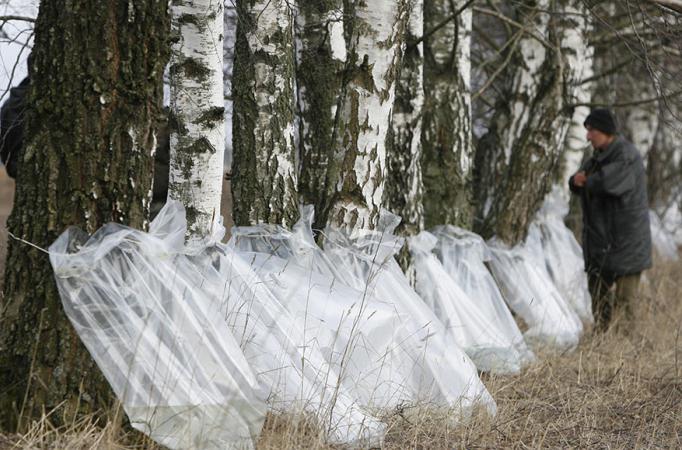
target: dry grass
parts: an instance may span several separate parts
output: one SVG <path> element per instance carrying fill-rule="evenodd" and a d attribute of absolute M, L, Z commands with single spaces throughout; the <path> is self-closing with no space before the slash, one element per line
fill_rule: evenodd
<path fill-rule="evenodd" d="M 644 299 L 635 309 L 637 319 L 631 324 L 621 323 L 604 334 L 588 335 L 575 352 L 563 355 L 551 354 L 540 355 L 540 361 L 515 377 L 488 378 L 484 380 L 498 404 L 498 414 L 493 420 L 480 416 L 469 423 L 458 427 L 446 427 L 443 418 L 425 416 L 417 425 L 398 420 L 394 423 L 386 441 L 386 448 L 671 448 L 682 448 L 682 342 L 680 329 L 682 321 L 682 268 L 679 264 L 674 266 L 661 266 L 649 274 L 649 281 L 643 288 Z"/>
<path fill-rule="evenodd" d="M 587 334 L 575 352 L 564 354 L 541 354 L 538 362 L 516 377 L 484 377 L 485 383 L 498 404 L 498 414 L 492 419 L 482 414 L 463 424 L 453 426 L 447 416 L 427 409 L 409 418 L 396 414 L 388 419 L 389 431 L 384 445 L 388 449 L 417 448 L 421 449 L 482 448 L 682 448 L 682 263 L 673 265 L 661 264 L 649 273 L 643 287 L 643 300 L 634 308 L 636 317 L 633 323 L 619 322 L 605 334 Z M 260 449 L 302 448 L 329 448 L 312 440 L 302 441 L 294 426 L 281 417 L 277 426 L 267 426 L 259 444 Z"/>
<path fill-rule="evenodd" d="M 393 414 L 387 420 L 389 430 L 385 442 L 386 449 L 411 448 L 429 449 L 468 448 L 682 448 L 682 262 L 672 265 L 660 265 L 649 273 L 643 288 L 643 299 L 635 308 L 636 318 L 633 323 L 619 323 L 605 334 L 586 335 L 576 351 L 565 354 L 541 354 L 538 362 L 515 377 L 485 377 L 484 381 L 498 404 L 498 414 L 492 419 L 483 414 L 476 415 L 466 423 L 454 426 L 447 416 L 428 409 L 408 415 Z M 19 436 L 0 436 L 0 449 L 15 448 L 90 449 L 157 448 L 139 435 L 124 434 L 121 427 L 110 424 L 102 430 L 85 419 L 61 429 L 50 428 L 49 419 L 34 423 L 28 432 Z M 317 428 L 305 419 L 270 415 L 258 444 L 259 449 L 333 448 L 324 442 Z"/>

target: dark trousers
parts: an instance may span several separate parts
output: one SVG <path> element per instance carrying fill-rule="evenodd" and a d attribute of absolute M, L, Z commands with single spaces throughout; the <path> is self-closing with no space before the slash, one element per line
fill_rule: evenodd
<path fill-rule="evenodd" d="M 588 283 L 592 301 L 592 306 L 596 329 L 606 330 L 610 324 L 616 311 L 621 311 L 627 320 L 632 318 L 631 307 L 636 302 L 639 295 L 639 285 L 641 276 L 641 272 L 639 273 L 615 277 L 608 277 L 595 272 L 588 275 Z M 615 292 L 612 292 L 611 288 L 615 283 Z"/>

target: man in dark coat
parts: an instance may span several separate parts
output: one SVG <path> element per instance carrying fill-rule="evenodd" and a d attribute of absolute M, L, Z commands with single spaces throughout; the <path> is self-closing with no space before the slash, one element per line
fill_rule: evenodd
<path fill-rule="evenodd" d="M 17 174 L 17 162 L 23 143 L 23 128 L 25 105 L 25 100 L 28 94 L 29 84 L 29 79 L 27 76 L 18 86 L 11 89 L 9 93 L 9 97 L 2 106 L 0 110 L 0 156 L 9 176 L 15 179 Z"/>
<path fill-rule="evenodd" d="M 572 192 L 580 196 L 583 215 L 583 249 L 596 326 L 605 330 L 610 322 L 615 308 L 622 308 L 627 318 L 630 314 L 630 307 L 638 296 L 641 273 L 652 265 L 651 250 L 651 238 L 646 176 L 641 156 L 634 145 L 618 134 L 614 116 L 607 109 L 594 109 L 584 122 L 587 132 L 587 140 L 593 145 L 594 153 L 569 180 L 569 186 Z M 608 292 L 615 284 L 615 297 Z"/>

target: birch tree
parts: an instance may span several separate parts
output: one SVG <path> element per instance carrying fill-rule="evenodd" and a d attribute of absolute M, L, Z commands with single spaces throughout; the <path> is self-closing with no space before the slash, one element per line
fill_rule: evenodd
<path fill-rule="evenodd" d="M 422 119 L 424 99 L 423 69 L 424 65 L 423 44 L 418 42 L 424 30 L 423 5 L 422 0 L 413 0 L 406 37 L 406 49 L 401 62 L 392 117 L 392 124 L 387 155 L 387 173 L 385 207 L 403 219 L 397 230 L 399 234 L 414 235 L 420 232 L 424 227 L 423 189 L 421 159 L 422 153 Z"/>
<path fill-rule="evenodd" d="M 112 398 L 108 385 L 76 335 L 63 312 L 47 255 L 27 242 L 42 248 L 47 248 L 67 226 L 76 225 L 91 233 L 107 222 L 117 222 L 143 229 L 148 216 L 156 135 L 154 127 L 160 113 L 162 97 L 162 75 L 168 58 L 167 49 L 169 23 L 167 2 L 158 0 L 81 2 L 42 0 L 35 26 L 31 87 L 26 114 L 24 153 L 19 163 L 14 208 L 8 222 L 9 231 L 17 238 L 10 239 L 6 268 L 4 294 L 0 299 L 0 419 L 2 429 L 13 429 L 59 407 L 50 417 L 52 421 L 71 420 L 77 411 L 98 411 L 107 406 Z"/>
<path fill-rule="evenodd" d="M 370 229 L 376 226 L 384 199 L 387 165 L 387 144 L 395 96 L 396 86 L 409 14 L 409 0 L 400 0 L 395 2 L 381 1 L 352 4 L 346 3 L 345 17 L 353 17 L 352 23 L 347 24 L 347 84 L 339 106 L 334 158 L 339 165 L 339 174 L 328 217 L 328 224 L 350 231 L 365 228 Z"/>
<path fill-rule="evenodd" d="M 472 217 L 472 173 L 474 150 L 472 139 L 470 42 L 472 22 L 471 8 L 460 9 L 468 3 L 463 0 L 424 0 L 424 56 L 424 79 L 425 97 L 423 131 L 423 154 L 422 158 L 424 189 L 424 209 L 427 228 L 442 224 L 452 224 L 470 228 Z"/>
<path fill-rule="evenodd" d="M 566 59 L 565 69 L 567 74 L 566 78 L 567 88 L 567 100 L 575 105 L 572 110 L 572 114 L 564 143 L 563 169 L 559 173 L 558 185 L 561 187 L 564 198 L 568 200 L 570 196 L 567 180 L 579 169 L 589 145 L 586 139 L 586 132 L 583 124 L 590 111 L 589 104 L 592 99 L 594 68 L 594 49 L 588 40 L 592 29 L 592 19 L 582 1 L 567 1 L 563 11 L 564 15 L 559 24 L 561 28 L 561 51 Z"/>
<path fill-rule="evenodd" d="M 234 153 L 232 183 L 234 219 L 236 225 L 246 225 L 264 222 L 291 226 L 298 219 L 298 164 L 295 137 L 295 121 L 294 116 L 296 107 L 293 29 L 293 12 L 286 0 L 239 0 L 237 6 L 239 15 L 233 81 L 234 108 L 233 125 L 233 149 Z"/>
<path fill-rule="evenodd" d="M 199 238 L 210 234 L 213 224 L 220 214 L 224 149 L 224 107 L 223 84 L 223 3 L 211 0 L 172 0 L 172 54 L 170 67 L 171 81 L 171 123 L 169 186 L 169 198 L 178 200 L 185 206 L 188 226 L 188 237 Z"/>
<path fill-rule="evenodd" d="M 503 21 L 517 29 L 518 47 L 512 50 L 511 63 L 501 92 L 497 98 L 495 109 L 487 133 L 477 142 L 475 187 L 478 219 L 476 230 L 486 238 L 494 235 L 511 245 L 524 239 L 531 221 L 552 183 L 552 176 L 558 164 L 561 146 L 565 137 L 567 120 L 563 114 L 565 63 L 560 51 L 560 39 L 550 19 L 552 3 L 548 0 L 526 0 L 512 6 L 511 17 L 504 16 Z"/>
<path fill-rule="evenodd" d="M 299 9 L 296 19 L 297 52 L 296 76 L 298 95 L 300 172 L 299 191 L 301 202 L 305 204 L 313 204 L 315 208 L 315 228 L 323 228 L 326 221 L 326 214 L 338 179 L 338 165 L 334 163 L 334 148 L 338 127 L 337 117 L 339 102 L 343 94 L 344 72 L 347 56 L 344 27 L 348 20 L 344 17 L 343 0 L 331 0 L 318 2 L 300 2 Z"/>

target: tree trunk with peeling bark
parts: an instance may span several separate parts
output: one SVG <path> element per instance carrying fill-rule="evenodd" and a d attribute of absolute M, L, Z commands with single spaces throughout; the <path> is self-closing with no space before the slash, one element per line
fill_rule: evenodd
<path fill-rule="evenodd" d="M 400 235 L 414 235 L 420 232 L 424 227 L 423 189 L 421 160 L 422 148 L 422 118 L 424 99 L 423 70 L 423 45 L 415 43 L 424 31 L 423 12 L 423 3 L 419 0 L 413 0 L 406 39 L 406 50 L 403 56 L 397 84 L 387 156 L 387 173 L 385 207 L 403 219 L 397 230 Z M 403 268 L 408 263 L 403 261 Z"/>
<path fill-rule="evenodd" d="M 298 164 L 295 137 L 295 76 L 293 30 L 293 11 L 285 0 L 242 0 L 237 2 L 239 16 L 235 54 L 233 81 L 234 111 L 233 120 L 233 168 L 232 183 L 234 220 L 236 225 L 247 225 L 265 222 L 291 226 L 298 219 Z"/>
<path fill-rule="evenodd" d="M 300 199 L 303 204 L 312 204 L 315 208 L 315 228 L 323 228 L 326 221 L 326 215 L 338 177 L 338 165 L 334 163 L 334 145 L 337 128 L 337 117 L 338 107 L 342 94 L 344 67 L 347 59 L 344 26 L 343 0 L 329 0 L 317 2 L 300 2 L 296 23 L 297 48 L 296 75 L 298 95 L 300 169 L 299 188 Z"/>
<path fill-rule="evenodd" d="M 146 227 L 151 197 L 153 154 L 156 145 L 155 126 L 160 113 L 162 97 L 162 76 L 167 57 L 168 27 L 167 2 L 158 0 L 85 2 L 42 0 L 36 25 L 31 84 L 26 121 L 24 154 L 20 162 L 14 208 L 7 228 L 18 237 L 46 249 L 67 226 L 76 225 L 91 233 L 107 222 L 118 222 L 139 228 Z M 69 323 L 63 311 L 47 255 L 38 250 L 12 238 L 6 267 L 4 295 L 0 302 L 0 428 L 10 430 L 60 406 L 51 417 L 52 421 L 72 420 L 77 412 L 106 410 L 113 398 L 110 389 Z"/>
<path fill-rule="evenodd" d="M 350 232 L 359 229 L 371 229 L 376 226 L 384 200 L 387 169 L 387 147 L 397 80 L 409 14 L 410 1 L 400 0 L 396 2 L 382 1 L 360 3 L 354 6 L 347 2 L 344 16 L 352 18 L 346 30 L 348 55 L 346 70 L 347 82 L 338 113 L 338 129 L 335 142 L 335 164 L 339 164 L 339 175 L 330 208 L 327 223 Z"/>
<path fill-rule="evenodd" d="M 210 0 L 172 0 L 172 52 L 170 68 L 171 82 L 171 134 L 170 143 L 169 198 L 180 201 L 186 208 L 189 239 L 199 239 L 210 234 L 214 223 L 220 214 L 224 152 L 225 148 L 223 78 L 223 3 Z"/>
<path fill-rule="evenodd" d="M 547 0 L 526 0 L 514 6 L 515 20 L 532 31 L 522 36 L 507 77 L 505 91 L 500 94 L 487 132 L 479 141 L 476 152 L 475 169 L 475 187 L 477 212 L 476 231 L 487 238 L 494 235 L 511 246 L 525 239 L 530 223 L 552 184 L 559 161 L 568 121 L 564 111 L 565 62 L 560 52 L 560 38 L 548 12 L 554 4 Z"/>
<path fill-rule="evenodd" d="M 563 10 L 564 14 L 558 24 L 562 31 L 561 36 L 561 51 L 567 60 L 565 65 L 567 89 L 567 101 L 578 104 L 589 104 L 592 98 L 593 83 L 589 80 L 594 74 L 594 49 L 589 43 L 588 39 L 592 29 L 592 21 L 588 15 L 588 11 L 581 0 L 567 0 Z M 564 198 L 570 198 L 570 192 L 568 188 L 568 179 L 579 169 L 585 154 L 589 149 L 589 144 L 586 139 L 586 131 L 583 124 L 590 111 L 589 106 L 578 106 L 573 108 L 564 144 L 564 155 L 562 159 L 562 167 L 557 182 L 561 187 Z"/>
<path fill-rule="evenodd" d="M 470 75 L 471 65 L 470 61 L 471 9 L 466 9 L 456 18 L 424 40 L 424 76 L 425 98 L 423 128 L 423 144 L 422 165 L 424 189 L 424 215 L 427 229 L 442 224 L 451 224 L 471 228 L 473 214 L 471 173 L 473 165 L 473 156 Z M 464 4 L 464 0 L 453 1 L 445 0 L 424 0 L 424 32 L 432 30 Z"/>

